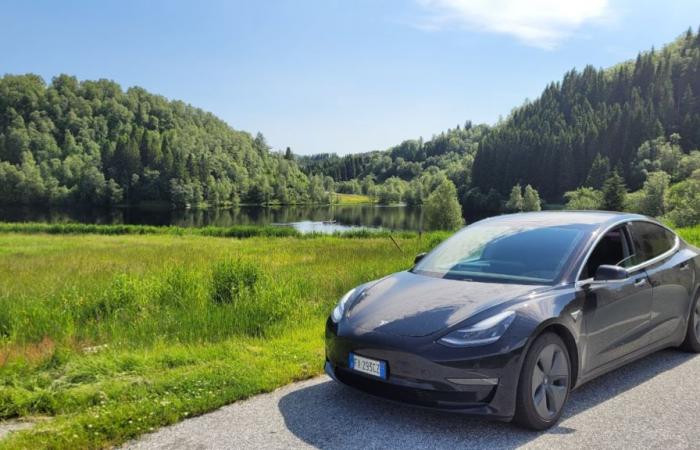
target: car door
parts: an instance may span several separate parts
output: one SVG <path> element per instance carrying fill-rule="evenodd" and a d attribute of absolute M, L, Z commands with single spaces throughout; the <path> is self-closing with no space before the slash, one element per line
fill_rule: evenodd
<path fill-rule="evenodd" d="M 645 266 L 652 288 L 651 341 L 656 342 L 681 333 L 685 330 L 685 321 L 692 294 L 693 274 L 687 256 L 683 253 L 678 251 L 678 241 L 674 233 L 657 224 L 646 221 L 634 221 L 629 225 L 634 251 L 633 264 Z"/>
<path fill-rule="evenodd" d="M 583 358 L 586 372 L 595 369 L 646 346 L 649 342 L 649 327 L 652 304 L 652 289 L 646 273 L 643 269 L 631 272 L 629 277 L 623 280 L 600 282 L 591 280 L 598 266 L 606 264 L 630 266 L 631 246 L 629 235 L 624 225 L 610 231 L 603 236 L 589 256 L 580 279 L 590 281 L 582 282 L 584 328 L 586 333 L 586 344 L 583 350 Z"/>

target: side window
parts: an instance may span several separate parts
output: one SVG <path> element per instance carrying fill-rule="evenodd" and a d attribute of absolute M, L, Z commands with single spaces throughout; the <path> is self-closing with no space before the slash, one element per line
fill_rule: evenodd
<path fill-rule="evenodd" d="M 675 242 L 675 235 L 666 229 L 660 226 L 650 222 L 635 221 L 629 225 L 632 237 L 634 250 L 634 254 L 630 259 L 633 265 L 637 265 L 654 258 L 666 252 L 672 248 Z"/>
<path fill-rule="evenodd" d="M 616 265 L 629 266 L 628 250 L 629 246 L 627 236 L 622 227 L 607 232 L 598 243 L 590 255 L 582 271 L 579 279 L 583 280 L 594 276 L 597 269 L 600 265 Z"/>

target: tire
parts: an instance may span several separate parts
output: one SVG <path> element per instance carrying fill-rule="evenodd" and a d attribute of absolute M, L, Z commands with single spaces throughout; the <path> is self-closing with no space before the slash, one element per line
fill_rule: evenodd
<path fill-rule="evenodd" d="M 686 351 L 696 353 L 700 353 L 700 292 L 695 298 L 691 307 L 688 320 L 688 325 L 684 342 L 681 344 L 681 348 Z"/>
<path fill-rule="evenodd" d="M 570 357 L 565 344 L 559 336 L 551 332 L 545 332 L 534 341 L 525 358 L 521 372 L 516 395 L 516 409 L 513 422 L 522 427 L 534 430 L 542 430 L 552 427 L 559 420 L 568 398 L 571 386 L 571 366 Z"/>

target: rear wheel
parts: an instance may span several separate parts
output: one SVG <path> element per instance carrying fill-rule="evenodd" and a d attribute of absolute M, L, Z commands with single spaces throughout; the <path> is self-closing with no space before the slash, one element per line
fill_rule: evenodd
<path fill-rule="evenodd" d="M 559 420 L 568 397 L 571 383 L 571 365 L 567 349 L 560 337 L 553 333 L 547 332 L 538 337 L 532 345 L 525 358 L 518 386 L 514 422 L 521 426 L 535 430 L 543 430 L 552 426 Z"/>
<path fill-rule="evenodd" d="M 698 294 L 693 302 L 688 321 L 688 326 L 685 339 L 681 347 L 685 350 L 691 352 L 700 353 L 700 294 Z"/>

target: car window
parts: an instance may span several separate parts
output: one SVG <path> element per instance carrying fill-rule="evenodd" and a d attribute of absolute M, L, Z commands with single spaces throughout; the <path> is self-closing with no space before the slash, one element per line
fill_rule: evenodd
<path fill-rule="evenodd" d="M 491 282 L 531 283 L 540 284 L 553 282 L 560 274 L 564 265 L 570 257 L 574 248 L 581 240 L 584 232 L 576 226 L 557 226 L 497 225 L 485 223 L 472 225 L 450 238 L 429 254 L 413 268 L 414 273 L 443 278 Z"/>
<path fill-rule="evenodd" d="M 634 254 L 630 259 L 633 265 L 637 265 L 654 258 L 670 250 L 675 245 L 675 235 L 668 230 L 656 224 L 650 222 L 636 221 L 629 224 L 634 250 Z"/>
<path fill-rule="evenodd" d="M 581 273 L 579 279 L 583 280 L 594 276 L 597 269 L 600 265 L 619 265 L 623 267 L 628 267 L 632 265 L 630 261 L 628 248 L 629 246 L 624 229 L 621 227 L 607 232 L 600 240 L 590 255 Z"/>

